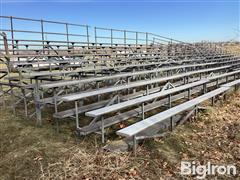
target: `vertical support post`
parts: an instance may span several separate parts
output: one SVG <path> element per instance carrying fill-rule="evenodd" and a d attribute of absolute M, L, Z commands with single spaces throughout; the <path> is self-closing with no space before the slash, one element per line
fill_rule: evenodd
<path fill-rule="evenodd" d="M 195 109 L 195 116 L 197 119 L 198 108 L 196 104 Z"/>
<path fill-rule="evenodd" d="M 14 37 L 13 24 L 13 18 L 11 15 L 10 19 L 11 33 L 11 37 L 12 41 L 11 39 L 12 43 L 12 47 L 13 53 L 14 55 Z"/>
<path fill-rule="evenodd" d="M 142 120 L 146 119 L 145 118 L 145 109 L 144 104 L 143 102 L 141 107 L 142 113 Z"/>
<path fill-rule="evenodd" d="M 76 127 L 78 130 L 79 126 L 79 121 L 78 108 L 78 101 L 75 101 L 75 108 L 76 122 Z"/>
<path fill-rule="evenodd" d="M 172 72 L 171 74 L 171 70 L 168 70 L 167 72 L 167 76 L 171 76 Z"/>
<path fill-rule="evenodd" d="M 136 93 L 136 88 L 133 88 L 133 93 Z"/>
<path fill-rule="evenodd" d="M 237 91 L 238 87 L 238 85 L 236 83 L 234 86 L 234 91 Z"/>
<path fill-rule="evenodd" d="M 42 40 L 43 52 L 44 54 L 44 29 L 43 20 L 41 20 L 41 32 Z"/>
<path fill-rule="evenodd" d="M 90 42 L 89 37 L 89 26 L 87 24 L 86 28 L 87 38 L 88 50 L 89 48 L 89 40 Z"/>
<path fill-rule="evenodd" d="M 13 112 L 14 116 L 16 114 L 16 110 L 15 103 L 13 97 L 14 99 L 14 93 L 12 85 L 10 88 L 11 88 L 12 104 Z M 10 79 L 9 82 L 11 83 Z"/>
<path fill-rule="evenodd" d="M 213 107 L 214 105 L 214 99 L 216 98 L 212 97 L 211 99 L 211 103 Z"/>
<path fill-rule="evenodd" d="M 118 91 L 117 96 L 117 103 L 120 103 L 120 96 Z"/>
<path fill-rule="evenodd" d="M 56 90 L 57 89 L 53 88 L 53 93 L 54 97 L 53 95 L 54 99 L 54 105 L 55 113 L 59 112 L 58 111 L 57 104 L 57 95 Z"/>
<path fill-rule="evenodd" d="M 102 115 L 101 120 L 101 130 L 102 144 L 106 143 L 105 142 L 105 136 L 104 123 L 104 119 Z"/>
<path fill-rule="evenodd" d="M 171 94 L 169 94 L 168 97 L 168 103 L 170 109 L 172 106 L 171 98 Z"/>
<path fill-rule="evenodd" d="M 69 49 L 69 34 L 68 27 L 68 23 L 65 24 L 66 28 L 66 35 L 67 45 Z"/>
<path fill-rule="evenodd" d="M 186 76 L 184 76 L 184 84 L 186 84 Z"/>
<path fill-rule="evenodd" d="M 127 84 L 131 83 L 130 82 L 130 78 L 132 77 L 127 77 Z"/>
<path fill-rule="evenodd" d="M 146 52 L 147 54 L 148 44 L 148 33 L 146 31 Z"/>
<path fill-rule="evenodd" d="M 96 85 L 98 90 L 100 86 L 99 87 L 100 82 L 99 81 L 95 82 L 98 83 Z M 97 95 L 97 99 L 99 103 L 100 100 L 100 95 Z"/>
<path fill-rule="evenodd" d="M 133 138 L 133 150 L 134 156 L 136 156 L 137 144 L 136 135 L 134 135 Z"/>
<path fill-rule="evenodd" d="M 186 83 L 189 83 L 189 76 L 187 76 L 186 79 Z"/>
<path fill-rule="evenodd" d="M 126 34 L 126 30 L 124 30 L 124 44 L 125 54 L 126 56 L 126 37 L 127 39 Z"/>
<path fill-rule="evenodd" d="M 130 77 L 127 77 L 127 84 L 131 83 L 130 82 Z M 127 92 L 127 94 L 130 94 L 130 89 L 128 87 Z"/>
<path fill-rule="evenodd" d="M 4 109 L 6 105 L 5 104 L 4 92 L 3 87 L 4 86 L 0 85 L 0 92 L 2 92 L 2 103 Z"/>
<path fill-rule="evenodd" d="M 207 91 L 207 84 L 205 82 L 203 85 L 203 93 L 204 95 Z"/>
<path fill-rule="evenodd" d="M 170 117 L 170 131 L 173 131 L 173 117 Z"/>
<path fill-rule="evenodd" d="M 111 35 L 110 39 L 111 37 L 111 47 L 113 47 L 113 29 L 110 29 L 110 34 L 111 32 L 110 37 Z"/>
<path fill-rule="evenodd" d="M 189 87 L 188 92 L 188 100 L 192 99 L 191 98 L 191 89 Z"/>
<path fill-rule="evenodd" d="M 147 84 L 146 86 L 146 95 L 150 94 L 149 93 L 149 88 Z"/>
<path fill-rule="evenodd" d="M 136 32 L 136 49 L 137 51 L 138 41 L 138 32 Z"/>
<path fill-rule="evenodd" d="M 95 45 L 97 45 L 97 29 L 98 28 L 94 27 L 94 31 L 95 41 Z"/>
<path fill-rule="evenodd" d="M 40 97 L 39 87 L 39 83 L 37 78 L 36 76 L 35 83 L 35 101 L 36 111 L 37 125 L 40 125 L 41 127 L 42 123 L 41 110 L 41 106 L 39 101 Z"/>
<path fill-rule="evenodd" d="M 226 101 L 227 97 L 227 93 L 224 93 L 223 96 L 224 101 Z M 236 84 L 234 87 L 236 88 Z"/>
<path fill-rule="evenodd" d="M 22 90 L 22 91 L 24 103 L 25 116 L 26 116 L 27 118 L 28 114 L 27 102 L 25 89 Z"/>
<path fill-rule="evenodd" d="M 170 43 L 170 55 L 172 56 L 173 55 L 172 50 L 173 52 L 173 43 L 171 38 Z"/>
<path fill-rule="evenodd" d="M 216 82 L 216 86 L 218 89 L 219 85 L 219 79 L 217 79 Z"/>

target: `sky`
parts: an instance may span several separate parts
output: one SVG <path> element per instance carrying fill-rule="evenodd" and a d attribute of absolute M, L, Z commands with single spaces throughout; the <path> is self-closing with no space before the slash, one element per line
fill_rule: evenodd
<path fill-rule="evenodd" d="M 161 35 L 188 42 L 205 40 L 214 41 L 220 41 L 239 40 L 240 29 L 239 16 L 240 3 L 239 0 L 185 0 L 128 0 L 74 0 L 67 1 L 63 0 L 0 0 L 1 5 L 0 14 L 6 16 L 12 16 L 68 22 L 82 24 L 87 24 L 93 27 L 101 27 L 132 30 L 147 32 L 150 32 Z M 3 26 L 3 21 L 0 26 Z"/>

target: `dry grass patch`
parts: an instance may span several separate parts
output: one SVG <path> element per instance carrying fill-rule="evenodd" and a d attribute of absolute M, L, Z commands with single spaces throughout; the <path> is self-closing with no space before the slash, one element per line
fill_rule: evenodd
<path fill-rule="evenodd" d="M 204 164 L 208 161 L 218 164 L 235 164 L 240 170 L 240 94 L 229 96 L 228 102 L 220 103 L 215 107 L 210 109 L 206 112 L 199 114 L 198 119 L 193 119 L 189 122 L 176 128 L 173 133 L 169 133 L 166 137 L 149 140 L 145 140 L 138 149 L 137 156 L 135 158 L 131 152 L 118 153 L 114 152 L 102 152 L 101 147 L 100 140 L 98 135 L 91 135 L 84 138 L 77 139 L 71 128 L 64 128 L 64 132 L 57 135 L 55 131 L 50 123 L 45 123 L 43 127 L 36 127 L 33 121 L 20 116 L 16 117 L 8 110 L 1 111 L 0 114 L 0 179 L 149 179 L 165 179 L 170 178 L 175 179 L 181 178 L 180 171 L 180 164 L 181 160 L 193 160 Z M 218 177 L 222 179 L 230 178 L 234 179 L 237 177 Z M 187 177 L 192 180 L 195 177 Z"/>

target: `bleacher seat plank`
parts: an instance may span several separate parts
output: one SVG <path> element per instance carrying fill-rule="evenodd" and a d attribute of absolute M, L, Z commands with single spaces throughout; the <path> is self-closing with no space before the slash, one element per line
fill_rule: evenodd
<path fill-rule="evenodd" d="M 129 89 L 146 85 L 157 83 L 165 82 L 173 79 L 177 79 L 182 78 L 186 76 L 190 76 L 195 74 L 202 73 L 206 72 L 219 70 L 224 69 L 231 67 L 232 66 L 221 66 L 223 67 L 205 69 L 197 71 L 185 73 L 183 73 L 171 76 L 159 78 L 157 78 L 150 80 L 147 81 L 145 80 L 140 81 L 131 83 L 125 85 L 121 85 L 107 88 L 103 88 L 93 91 L 89 92 L 85 92 L 76 94 L 72 94 L 66 95 L 67 96 L 61 98 L 62 101 L 67 101 L 65 102 L 80 100 L 78 99 L 83 99 L 89 97 L 103 94 L 120 91 L 125 89 Z"/>
<path fill-rule="evenodd" d="M 96 117 L 113 112 L 136 105 L 150 101 L 156 98 L 163 97 L 167 95 L 171 94 L 197 86 L 202 85 L 208 82 L 208 80 L 202 80 L 180 86 L 178 87 L 172 88 L 168 90 L 160 91 L 162 92 L 155 93 L 138 98 L 123 102 L 106 107 L 98 109 L 91 111 L 85 113 L 85 115 L 93 117 Z"/>
<path fill-rule="evenodd" d="M 155 124 L 163 121 L 177 114 L 186 110 L 199 104 L 204 101 L 208 100 L 210 98 L 220 94 L 230 89 L 230 87 L 222 87 L 217 89 L 203 95 L 186 102 L 169 109 L 160 113 L 150 117 L 146 119 L 136 123 L 118 131 L 117 132 L 118 135 L 127 137 L 131 137 L 148 128 Z"/>

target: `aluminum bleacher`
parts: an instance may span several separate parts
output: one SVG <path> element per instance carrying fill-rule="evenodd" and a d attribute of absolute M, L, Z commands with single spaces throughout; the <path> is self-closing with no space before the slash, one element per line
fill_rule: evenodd
<path fill-rule="evenodd" d="M 116 132 L 118 135 L 126 137 L 133 137 L 134 146 L 134 150 L 136 153 L 136 146 L 137 134 L 158 123 L 160 123 L 166 120 L 170 119 L 170 125 L 172 130 L 174 125 L 173 122 L 172 117 L 178 114 L 191 108 L 196 107 L 201 103 L 220 94 L 224 93 L 230 89 L 233 85 L 237 85 L 240 83 L 239 79 L 234 81 L 226 84 L 221 86 L 221 87 L 193 99 L 162 112 L 150 117 L 143 120 L 127 127 Z"/>
<path fill-rule="evenodd" d="M 90 26 L 72 23 L 7 16 L 0 16 L 0 20 L 5 22 L 0 30 L 0 97 L 8 106 L 12 107 L 14 113 L 21 113 L 17 110 L 24 108 L 26 116 L 35 119 L 38 126 L 45 122 L 44 111 L 50 111 L 52 120 L 58 122 L 74 118 L 77 132 L 81 135 L 85 135 L 95 132 L 100 133 L 104 143 L 105 128 L 133 118 L 143 120 L 117 132 L 120 136 L 135 137 L 140 132 L 153 125 L 194 106 L 207 99 L 223 93 L 233 86 L 238 87 L 240 76 L 240 57 L 227 52 L 213 44 L 205 43 L 188 43 L 148 32 L 143 32 L 95 27 L 93 32 Z M 145 114 L 158 110 L 160 107 L 169 109 L 146 119 Z M 57 32 L 45 31 L 49 25 L 62 27 L 62 33 Z M 31 24 L 25 29 L 15 29 L 14 23 L 20 24 L 25 22 Z M 40 29 L 32 29 L 31 23 L 39 24 Z M 71 32 L 71 28 L 77 28 L 76 31 Z M 172 107 L 173 102 L 178 105 Z M 121 31 L 123 36 L 119 35 Z M 47 35 L 49 40 L 45 39 Z M 32 34 L 38 35 L 33 37 Z M 85 125 L 82 121 L 84 118 Z"/>

